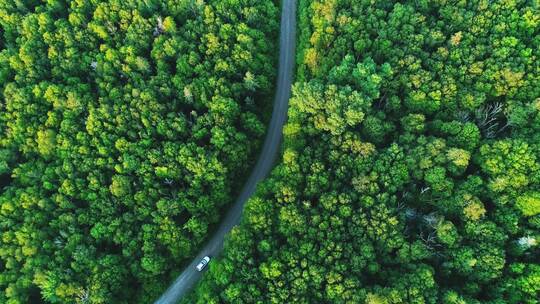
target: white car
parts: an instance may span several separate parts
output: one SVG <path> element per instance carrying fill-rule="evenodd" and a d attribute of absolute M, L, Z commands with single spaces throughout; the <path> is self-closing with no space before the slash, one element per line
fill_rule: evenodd
<path fill-rule="evenodd" d="M 209 256 L 205 256 L 197 265 L 196 268 L 199 272 L 203 270 L 208 264 L 210 260 L 210 258 Z"/>

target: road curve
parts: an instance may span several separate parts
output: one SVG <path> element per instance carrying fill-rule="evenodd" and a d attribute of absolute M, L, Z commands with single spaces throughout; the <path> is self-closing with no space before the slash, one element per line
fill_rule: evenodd
<path fill-rule="evenodd" d="M 238 198 L 228 211 L 225 218 L 213 236 L 206 245 L 155 303 L 156 304 L 176 304 L 203 275 L 194 268 L 205 255 L 215 257 L 220 253 L 223 247 L 224 237 L 235 225 L 239 224 L 244 205 L 254 193 L 257 183 L 266 177 L 270 171 L 277 156 L 282 138 L 282 129 L 287 117 L 288 101 L 290 97 L 293 77 L 296 37 L 296 0 L 282 0 L 280 35 L 280 50 L 277 85 L 273 111 L 267 134 L 260 156 L 249 178 L 246 182 Z"/>

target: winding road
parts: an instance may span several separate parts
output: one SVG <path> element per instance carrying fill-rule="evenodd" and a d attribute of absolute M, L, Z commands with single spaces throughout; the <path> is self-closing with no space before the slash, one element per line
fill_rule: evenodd
<path fill-rule="evenodd" d="M 202 273 L 197 271 L 195 267 L 202 258 L 207 255 L 213 257 L 218 256 L 223 247 L 223 242 L 226 235 L 234 226 L 239 224 L 244 205 L 253 194 L 256 188 L 257 183 L 266 177 L 270 171 L 278 154 L 282 136 L 282 129 L 287 117 L 288 101 L 290 97 L 293 77 L 296 37 L 296 0 L 282 0 L 280 36 L 280 50 L 277 85 L 272 116 L 261 154 L 250 176 L 236 201 L 227 212 L 226 216 L 215 233 L 206 245 L 158 300 L 154 304 L 176 304 L 193 286 L 202 276 Z"/>

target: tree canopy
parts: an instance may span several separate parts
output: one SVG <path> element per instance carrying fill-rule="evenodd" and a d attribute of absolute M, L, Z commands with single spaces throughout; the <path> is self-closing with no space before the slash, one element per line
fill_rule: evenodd
<path fill-rule="evenodd" d="M 274 76 L 278 13 L 277 5 L 272 1 L 197 0 L 165 1 L 150 0 L 28 1 L 0 0 L 0 303 L 149 303 L 163 290 L 181 267 L 196 251 L 220 217 L 254 158 L 264 133 Z"/>
<path fill-rule="evenodd" d="M 300 0 L 297 81 L 293 90 L 281 161 L 247 204 L 241 225 L 232 231 L 220 260 L 214 263 L 194 292 L 182 303 L 427 303 L 462 304 L 540 303 L 540 60 L 540 17 L 537 3 L 526 1 L 397 1 Z"/>

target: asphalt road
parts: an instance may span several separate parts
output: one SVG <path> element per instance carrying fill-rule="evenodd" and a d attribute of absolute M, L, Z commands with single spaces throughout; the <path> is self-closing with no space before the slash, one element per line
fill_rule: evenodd
<path fill-rule="evenodd" d="M 227 212 L 226 216 L 213 236 L 206 245 L 158 300 L 154 304 L 176 304 L 193 286 L 202 276 L 204 272 L 199 272 L 194 268 L 202 258 L 207 255 L 213 257 L 218 256 L 223 247 L 224 237 L 235 225 L 239 224 L 245 202 L 252 196 L 255 190 L 257 183 L 266 177 L 270 171 L 278 154 L 282 136 L 282 129 L 287 117 L 288 101 L 290 97 L 293 77 L 296 37 L 296 0 L 282 0 L 282 9 L 280 35 L 280 50 L 277 85 L 272 116 L 261 153 L 255 167 L 236 201 Z M 213 267 L 211 261 L 208 267 Z"/>

